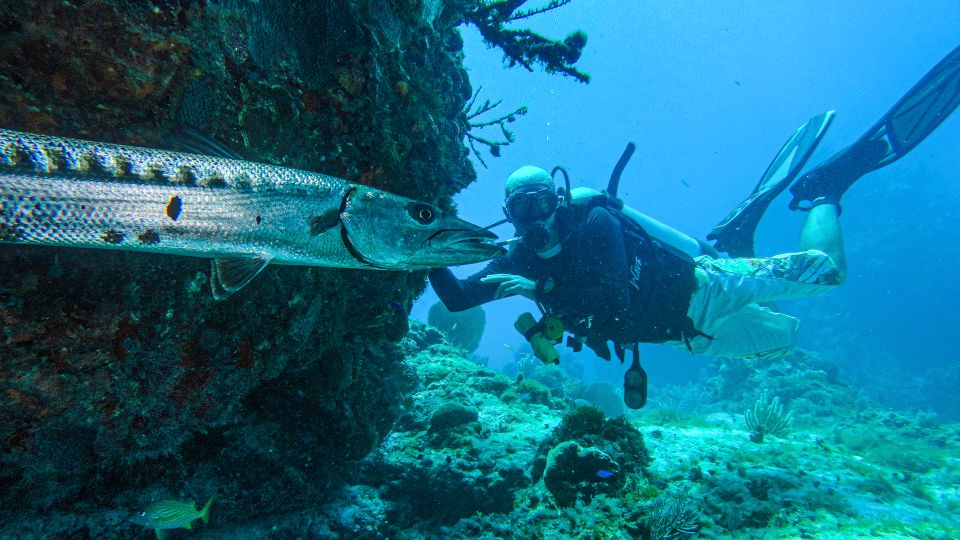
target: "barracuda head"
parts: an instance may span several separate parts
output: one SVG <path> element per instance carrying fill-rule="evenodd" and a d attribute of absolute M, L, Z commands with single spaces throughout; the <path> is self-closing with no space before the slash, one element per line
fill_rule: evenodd
<path fill-rule="evenodd" d="M 501 255 L 505 250 L 494 243 L 497 238 L 495 234 L 440 210 L 435 206 L 360 185 L 351 193 L 340 216 L 345 244 L 355 257 L 377 268 L 402 270 L 442 267 L 480 262 Z"/>

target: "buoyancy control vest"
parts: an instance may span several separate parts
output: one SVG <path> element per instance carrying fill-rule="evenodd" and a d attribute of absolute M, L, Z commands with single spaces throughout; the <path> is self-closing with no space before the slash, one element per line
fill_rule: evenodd
<path fill-rule="evenodd" d="M 702 333 L 696 329 L 687 314 L 691 297 L 696 287 L 694 255 L 707 254 L 709 246 L 656 221 L 625 205 L 619 199 L 589 188 L 579 187 L 571 190 L 567 202 L 571 221 L 579 224 L 595 205 L 606 208 L 617 218 L 622 227 L 629 269 L 628 286 L 630 297 L 630 310 L 615 323 L 607 323 L 611 327 L 592 329 L 617 344 L 636 343 L 660 343 L 677 340 L 686 341 Z"/>

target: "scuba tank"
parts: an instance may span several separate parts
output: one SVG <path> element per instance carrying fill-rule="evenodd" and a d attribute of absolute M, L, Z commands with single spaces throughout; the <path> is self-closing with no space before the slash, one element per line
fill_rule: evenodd
<path fill-rule="evenodd" d="M 555 166 L 550 174 L 555 177 L 558 171 L 563 175 L 565 187 L 559 188 L 560 205 L 570 208 L 585 208 L 591 205 L 599 204 L 638 225 L 654 240 L 690 257 L 705 255 L 718 258 L 722 255 L 710 244 L 696 239 L 626 205 L 617 196 L 618 185 L 624 168 L 635 150 L 635 143 L 628 144 L 613 170 L 606 191 L 601 191 L 586 187 L 579 187 L 571 189 L 569 175 L 563 167 Z M 535 230 L 522 237 L 511 238 L 497 243 L 504 246 L 523 240 L 533 245 L 542 242 L 543 231 Z M 490 229 L 508 222 L 507 218 L 484 227 Z"/>
<path fill-rule="evenodd" d="M 712 245 L 696 239 L 626 205 L 617 196 L 620 178 L 625 167 L 636 148 L 635 144 L 631 142 L 626 147 L 613 170 L 606 190 L 602 192 L 588 187 L 579 187 L 571 189 L 568 175 L 562 167 L 554 167 L 552 175 L 559 171 L 564 175 L 565 187 L 560 190 L 563 200 L 569 207 L 588 207 L 594 205 L 601 205 L 638 225 L 654 240 L 692 258 L 703 255 L 719 258 L 720 254 Z"/>
<path fill-rule="evenodd" d="M 720 256 L 710 245 L 700 241 L 673 228 L 624 204 L 619 199 L 612 197 L 609 192 L 603 192 L 587 187 L 576 187 L 571 190 L 569 196 L 569 203 L 575 206 L 600 204 L 632 221 L 644 229 L 651 238 L 663 244 L 671 247 L 691 257 L 697 257 L 703 255 Z"/>

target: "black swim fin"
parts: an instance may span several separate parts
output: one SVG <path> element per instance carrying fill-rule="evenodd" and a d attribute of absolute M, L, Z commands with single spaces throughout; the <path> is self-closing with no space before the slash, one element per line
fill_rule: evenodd
<path fill-rule="evenodd" d="M 718 251 L 726 252 L 733 257 L 752 257 L 754 253 L 754 233 L 765 211 L 772 201 L 790 185 L 810 157 L 832 121 L 835 112 L 831 110 L 811 118 L 796 130 L 779 151 L 750 195 L 742 202 L 707 235 L 707 240 L 715 240 L 715 246 Z"/>
<path fill-rule="evenodd" d="M 812 202 L 820 198 L 835 203 L 854 182 L 866 174 L 889 164 L 904 156 L 921 142 L 941 124 L 960 104 L 960 47 L 956 47 L 917 83 L 868 131 L 856 142 L 836 154 L 804 175 L 790 188 L 793 198 L 789 204 L 791 209 L 809 210 Z"/>

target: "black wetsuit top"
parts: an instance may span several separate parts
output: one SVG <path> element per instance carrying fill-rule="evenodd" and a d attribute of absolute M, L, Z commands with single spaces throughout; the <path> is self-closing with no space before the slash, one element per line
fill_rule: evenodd
<path fill-rule="evenodd" d="M 480 282 L 481 278 L 491 274 L 516 274 L 538 282 L 537 299 L 547 311 L 561 316 L 567 329 L 587 339 L 592 349 L 609 340 L 615 343 L 660 342 L 682 339 L 696 333 L 686 313 L 695 284 L 692 259 L 672 253 L 668 255 L 638 227 L 626 232 L 619 220 L 607 208 L 591 207 L 580 219 L 560 219 L 562 249 L 557 255 L 544 259 L 522 244 L 514 245 L 508 253 L 491 261 L 484 269 L 464 279 L 458 279 L 447 269 L 435 269 L 430 274 L 430 281 L 445 306 L 452 311 L 464 310 L 493 300 L 498 284 Z M 554 281 L 554 288 L 549 292 L 543 292 L 542 284 L 548 277 Z"/>

